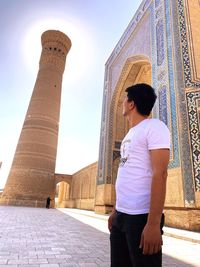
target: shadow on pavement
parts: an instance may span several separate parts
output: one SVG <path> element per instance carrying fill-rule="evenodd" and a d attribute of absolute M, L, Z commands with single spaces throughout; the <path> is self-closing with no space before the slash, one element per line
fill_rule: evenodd
<path fill-rule="evenodd" d="M 196 264 L 191 264 L 175 258 L 171 256 L 167 255 L 163 253 L 163 267 L 200 267 Z M 94 230 L 95 226 L 96 225 L 89 224 L 84 221 L 85 217 L 88 217 L 83 215 L 79 216 L 76 213 L 77 218 L 73 216 L 73 212 L 72 214 L 68 213 L 64 213 L 63 211 L 59 210 L 58 211 L 64 214 L 73 218 L 75 220 L 80 222 L 78 223 L 81 223 L 85 225 L 87 225 L 88 229 L 91 228 Z M 107 238 L 108 240 L 106 245 L 110 244 L 109 243 L 109 235 L 107 232 Z M 103 232 L 97 228 L 95 229 L 96 233 L 101 232 Z M 109 249 L 107 246 L 108 251 L 107 251 L 109 254 Z M 104 233 L 106 234 L 105 231 Z M 103 237 L 105 238 L 105 236 Z M 104 240 L 105 243 L 105 239 Z M 107 266 L 109 267 L 109 265 Z"/>

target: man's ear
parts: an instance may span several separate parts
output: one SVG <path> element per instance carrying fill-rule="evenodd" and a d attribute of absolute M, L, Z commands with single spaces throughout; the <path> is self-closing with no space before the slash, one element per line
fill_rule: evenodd
<path fill-rule="evenodd" d="M 130 104 L 132 109 L 133 107 L 134 109 L 135 105 L 134 100 L 133 102 L 132 100 Z"/>

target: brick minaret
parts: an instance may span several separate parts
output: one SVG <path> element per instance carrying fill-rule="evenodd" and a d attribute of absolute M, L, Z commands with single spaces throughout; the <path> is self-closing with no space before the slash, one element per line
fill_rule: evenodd
<path fill-rule="evenodd" d="M 31 206 L 45 206 L 47 196 L 53 197 L 55 188 L 54 179 L 55 168 L 57 149 L 60 108 L 61 95 L 62 77 L 64 71 L 66 58 L 71 46 L 71 41 L 66 35 L 59 31 L 49 30 L 42 34 L 41 40 L 42 44 L 42 50 L 37 78 L 29 105 L 20 136 L 7 182 L 0 201 L 1 204 Z"/>

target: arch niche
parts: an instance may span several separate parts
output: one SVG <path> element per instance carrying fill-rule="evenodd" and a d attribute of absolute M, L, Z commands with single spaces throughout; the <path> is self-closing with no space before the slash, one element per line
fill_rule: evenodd
<path fill-rule="evenodd" d="M 70 191 L 71 187 L 69 183 L 65 181 L 63 181 L 59 182 L 56 186 L 56 194 L 55 201 L 56 207 L 65 207 L 65 202 L 69 200 L 70 196 Z"/>
<path fill-rule="evenodd" d="M 65 207 L 65 202 L 69 200 L 71 191 L 72 177 L 72 175 L 56 174 L 55 175 L 55 186 L 54 199 L 53 197 L 55 204 L 53 204 L 57 207 Z"/>
<path fill-rule="evenodd" d="M 123 117 L 122 112 L 122 107 L 123 101 L 126 95 L 125 91 L 127 87 L 128 87 L 134 84 L 141 83 L 146 83 L 151 85 L 152 81 L 152 69 L 150 61 L 148 57 L 139 55 L 140 56 L 134 56 L 126 60 L 116 87 L 112 97 L 110 108 L 110 112 L 109 116 L 110 126 L 108 130 L 109 137 L 107 145 L 108 149 L 107 158 L 108 165 L 107 166 L 107 182 L 114 186 L 115 184 L 120 157 L 120 148 L 121 142 L 129 129 L 128 121 Z M 111 199 L 115 200 L 115 195 Z M 112 194 L 115 194 L 113 190 L 112 189 Z"/>
<path fill-rule="evenodd" d="M 103 141 L 100 148 L 101 153 L 100 154 L 100 159 L 102 159 L 102 164 L 99 165 L 98 174 L 99 184 L 97 184 L 95 200 L 95 213 L 109 213 L 112 209 L 113 205 L 115 205 L 115 185 L 120 157 L 120 148 L 121 142 L 129 129 L 128 121 L 123 117 L 122 112 L 122 104 L 125 97 L 126 96 L 125 89 L 130 86 L 137 83 L 143 83 L 152 84 L 152 68 L 150 60 L 148 56 L 142 55 L 136 55 L 131 57 L 127 58 L 122 68 L 121 67 L 121 72 L 114 88 L 112 90 L 112 74 L 109 78 L 110 83 L 108 83 L 110 87 L 108 91 L 112 92 L 110 100 L 106 104 L 106 123 L 104 135 L 102 139 Z M 109 69 L 112 69 L 112 66 L 109 66 Z"/>

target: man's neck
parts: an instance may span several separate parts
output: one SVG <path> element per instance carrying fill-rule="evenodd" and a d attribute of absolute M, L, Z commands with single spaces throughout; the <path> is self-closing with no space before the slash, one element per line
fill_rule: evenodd
<path fill-rule="evenodd" d="M 135 126 L 141 122 L 142 121 L 148 118 L 148 116 L 144 116 L 139 114 L 136 115 L 135 113 L 134 116 L 129 116 L 131 117 L 127 116 L 129 117 L 127 118 L 129 122 L 129 127 L 131 128 Z"/>

